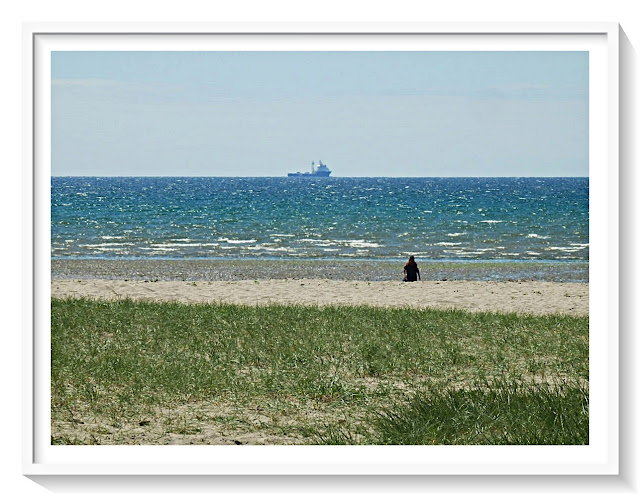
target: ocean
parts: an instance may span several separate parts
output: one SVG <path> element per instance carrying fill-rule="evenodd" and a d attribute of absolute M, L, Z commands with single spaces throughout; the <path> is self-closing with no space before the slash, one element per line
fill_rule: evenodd
<path fill-rule="evenodd" d="M 418 260 L 477 262 L 486 261 L 589 262 L 589 178 L 403 178 L 149 177 L 53 177 L 51 184 L 51 259 L 248 259 L 397 261 L 413 254 Z"/>

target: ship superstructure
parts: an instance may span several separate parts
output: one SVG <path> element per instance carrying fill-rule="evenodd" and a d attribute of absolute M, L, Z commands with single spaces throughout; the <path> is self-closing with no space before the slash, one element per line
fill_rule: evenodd
<path fill-rule="evenodd" d="M 326 164 L 323 164 L 320 159 L 317 165 L 313 161 L 311 164 L 311 172 L 292 172 L 288 173 L 288 177 L 329 177 L 332 171 L 328 168 Z"/>

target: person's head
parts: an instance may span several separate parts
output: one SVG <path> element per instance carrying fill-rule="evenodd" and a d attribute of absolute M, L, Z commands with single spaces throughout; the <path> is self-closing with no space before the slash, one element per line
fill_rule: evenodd
<path fill-rule="evenodd" d="M 414 256 L 413 255 L 409 257 L 409 262 L 414 262 L 415 260 Z"/>

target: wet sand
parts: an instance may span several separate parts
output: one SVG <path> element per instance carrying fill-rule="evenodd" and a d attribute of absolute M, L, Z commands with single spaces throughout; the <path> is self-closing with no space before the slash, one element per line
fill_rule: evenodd
<path fill-rule="evenodd" d="M 133 260 L 79 259 L 52 260 L 51 279 L 105 279 L 163 281 L 227 281 L 300 278 L 357 281 L 401 281 L 404 260 L 391 261 L 355 260 L 232 260 L 199 259 L 179 260 L 146 259 Z M 433 281 L 451 280 L 468 281 L 513 281 L 588 282 L 588 263 L 537 262 L 529 261 L 497 262 L 493 261 L 471 262 L 419 261 L 422 279 Z"/>

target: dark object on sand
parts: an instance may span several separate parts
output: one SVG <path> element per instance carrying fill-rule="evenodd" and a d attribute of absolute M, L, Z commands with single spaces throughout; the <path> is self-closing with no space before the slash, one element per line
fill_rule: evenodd
<path fill-rule="evenodd" d="M 408 261 L 404 267 L 404 275 L 403 282 L 414 282 L 420 279 L 420 272 L 416 262 L 415 261 L 414 256 L 410 256 Z"/>

